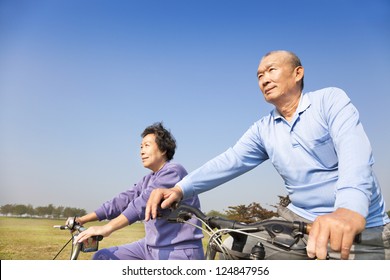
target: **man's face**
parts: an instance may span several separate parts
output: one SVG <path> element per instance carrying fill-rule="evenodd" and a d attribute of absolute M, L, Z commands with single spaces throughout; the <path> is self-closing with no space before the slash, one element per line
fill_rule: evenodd
<path fill-rule="evenodd" d="M 289 98 L 297 93 L 300 93 L 300 87 L 298 81 L 303 77 L 299 75 L 299 71 L 303 70 L 302 66 L 294 69 L 290 62 L 288 54 L 281 52 L 276 52 L 264 57 L 261 61 L 259 65 L 257 74 L 259 86 L 267 102 L 276 105 L 276 104 L 281 105 L 281 102 L 288 102 Z"/>
<path fill-rule="evenodd" d="M 165 152 L 161 152 L 155 140 L 156 138 L 154 134 L 147 134 L 143 139 L 141 145 L 141 159 L 144 166 L 145 167 L 150 169 L 154 172 L 156 172 L 163 166 L 166 161 L 166 159 Z"/>

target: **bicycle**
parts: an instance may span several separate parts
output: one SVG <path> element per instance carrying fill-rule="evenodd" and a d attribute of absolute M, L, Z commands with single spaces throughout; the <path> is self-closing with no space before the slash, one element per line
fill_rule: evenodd
<path fill-rule="evenodd" d="M 209 236 L 205 256 L 205 260 L 214 260 L 219 252 L 219 259 L 230 260 L 260 260 L 265 259 L 266 255 L 265 247 L 277 249 L 281 252 L 288 254 L 288 259 L 308 259 L 306 251 L 306 242 L 303 235 L 310 233 L 311 225 L 300 221 L 293 221 L 293 222 L 275 219 L 271 219 L 247 224 L 233 220 L 231 220 L 216 216 L 207 216 L 198 209 L 188 205 L 183 204 L 179 204 L 172 207 L 171 212 L 161 217 L 166 219 L 171 222 L 187 223 L 200 229 Z M 198 219 L 204 226 L 204 228 L 186 221 L 192 217 Z M 223 236 L 228 234 L 232 238 L 232 245 L 228 244 L 227 240 L 223 241 Z M 360 242 L 360 235 L 357 235 L 355 239 L 356 244 Z M 248 244 L 248 237 L 252 238 L 252 244 Z M 261 235 L 260 232 L 265 232 L 269 235 Z"/>
<path fill-rule="evenodd" d="M 60 250 L 53 259 L 54 261 L 58 257 L 60 253 L 64 250 L 69 243 L 72 242 L 71 254 L 70 255 L 70 260 L 77 260 L 80 252 L 87 253 L 93 252 L 97 251 L 99 247 L 99 243 L 103 238 L 103 236 L 93 236 L 89 238 L 81 243 L 74 244 L 74 239 L 78 234 L 87 229 L 75 221 L 77 217 L 72 217 L 67 220 L 66 225 L 56 225 L 52 227 L 57 228 L 61 230 L 69 230 L 71 234 L 71 238 L 66 243 Z"/>

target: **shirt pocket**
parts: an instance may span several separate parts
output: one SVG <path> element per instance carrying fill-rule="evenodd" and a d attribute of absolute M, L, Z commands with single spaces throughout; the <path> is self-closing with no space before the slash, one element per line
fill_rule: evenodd
<path fill-rule="evenodd" d="M 308 146 L 316 160 L 322 165 L 327 168 L 333 168 L 337 166 L 338 162 L 338 158 L 335 149 L 333 141 L 329 133 L 326 133 L 326 134 L 316 139 L 309 141 L 308 142 Z"/>

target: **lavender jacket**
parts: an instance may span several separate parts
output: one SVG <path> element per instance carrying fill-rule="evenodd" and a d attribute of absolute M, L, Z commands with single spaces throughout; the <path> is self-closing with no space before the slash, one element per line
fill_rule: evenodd
<path fill-rule="evenodd" d="M 99 208 L 95 212 L 100 220 L 113 219 L 122 214 L 127 217 L 129 224 L 139 221 L 143 221 L 145 217 L 145 206 L 152 190 L 156 188 L 171 188 L 187 174 L 187 171 L 179 164 L 171 162 L 167 162 L 157 173 L 153 172 L 147 175 L 132 188 L 119 194 L 111 200 L 106 202 Z M 201 240 L 203 237 L 201 230 L 193 226 L 187 224 L 169 223 L 164 219 L 156 219 L 145 222 L 145 240 L 147 245 L 154 247 L 173 247 L 178 249 L 185 248 L 201 248 L 202 245 Z M 200 208 L 200 203 L 197 195 L 183 201 L 183 203 Z M 199 225 L 199 222 L 191 218 L 190 222 Z"/>

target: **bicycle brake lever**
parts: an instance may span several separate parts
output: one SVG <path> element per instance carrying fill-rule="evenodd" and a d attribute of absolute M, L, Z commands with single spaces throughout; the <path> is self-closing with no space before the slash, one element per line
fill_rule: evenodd
<path fill-rule="evenodd" d="M 304 224 L 293 222 L 294 223 L 286 222 L 281 223 L 279 221 L 275 223 L 270 222 L 264 226 L 264 227 L 270 237 L 269 242 L 277 246 L 288 250 L 296 243 L 299 238 L 303 236 L 303 232 L 301 232 L 302 227 L 303 229 Z"/>
<path fill-rule="evenodd" d="M 157 211 L 157 218 L 160 219 L 166 219 L 170 216 L 172 212 L 178 208 L 180 204 L 179 202 L 174 202 L 169 209 L 162 209 L 161 206 L 161 202 L 160 204 Z"/>
<path fill-rule="evenodd" d="M 180 204 L 180 203 L 174 205 L 175 209 L 173 209 L 169 215 L 168 214 L 167 220 L 171 222 L 182 222 L 186 221 L 190 219 L 194 216 L 204 221 L 208 218 L 207 217 L 200 209 L 184 204 Z"/>
<path fill-rule="evenodd" d="M 183 210 L 179 207 L 170 212 L 168 216 L 165 218 L 169 221 L 167 222 L 183 222 L 189 220 L 192 216 L 190 213 L 184 210 Z"/>

